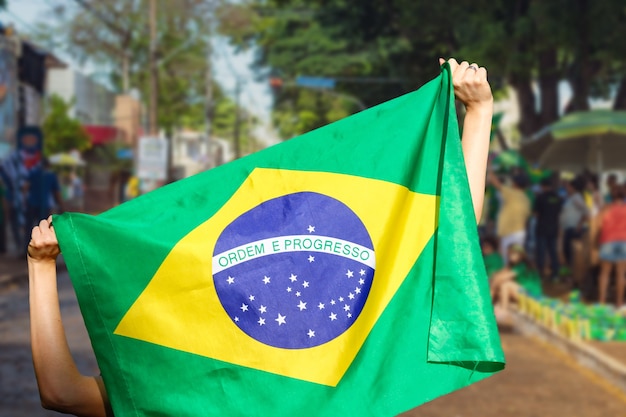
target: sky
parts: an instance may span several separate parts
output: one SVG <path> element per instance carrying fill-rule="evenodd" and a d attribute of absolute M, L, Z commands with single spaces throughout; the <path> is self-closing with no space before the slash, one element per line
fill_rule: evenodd
<path fill-rule="evenodd" d="M 269 121 L 272 98 L 267 81 L 255 81 L 255 75 L 250 68 L 254 52 L 252 50 L 237 54 L 231 46 L 222 39 L 216 39 L 213 46 L 215 51 L 212 61 L 214 65 L 216 79 L 227 94 L 233 98 L 237 79 L 243 80 L 241 100 L 242 105 L 262 120 Z M 31 31 L 39 20 L 45 17 L 45 13 L 52 6 L 62 3 L 66 3 L 70 0 L 8 0 L 8 7 L 6 11 L 0 12 L 0 21 L 5 24 L 13 24 L 19 32 L 23 33 Z M 81 66 L 68 55 L 57 49 L 51 48 L 56 55 L 75 69 L 87 75 L 92 75 L 97 79 L 97 73 L 101 71 L 96 67 L 88 63 Z"/>

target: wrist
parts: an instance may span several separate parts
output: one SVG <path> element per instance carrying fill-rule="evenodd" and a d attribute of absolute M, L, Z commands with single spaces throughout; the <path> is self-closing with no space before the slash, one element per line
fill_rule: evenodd
<path fill-rule="evenodd" d="M 34 258 L 27 254 L 27 258 L 28 264 L 35 266 L 40 266 L 38 265 L 47 266 L 56 266 L 56 257 Z"/>
<path fill-rule="evenodd" d="M 471 114 L 471 115 L 475 114 L 481 116 L 491 116 L 493 113 L 493 99 L 489 99 L 491 100 L 471 103 L 466 104 L 466 116 Z"/>

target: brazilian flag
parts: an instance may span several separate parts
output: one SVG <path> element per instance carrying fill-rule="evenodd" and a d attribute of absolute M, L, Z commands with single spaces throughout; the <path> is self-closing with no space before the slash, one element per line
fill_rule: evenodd
<path fill-rule="evenodd" d="M 504 360 L 494 320 L 458 132 L 449 66 L 445 65 L 440 76 L 414 92 L 253 155 L 162 188 L 99 215 L 65 214 L 54 218 L 55 227 L 116 417 L 137 416 L 392 416 L 484 378 L 502 369 Z"/>

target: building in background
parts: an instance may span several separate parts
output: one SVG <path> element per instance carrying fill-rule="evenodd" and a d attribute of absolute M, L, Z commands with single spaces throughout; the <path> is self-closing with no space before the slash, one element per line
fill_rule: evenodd
<path fill-rule="evenodd" d="M 208 158 L 209 152 L 209 145 L 204 133 L 188 130 L 181 130 L 172 136 L 172 171 L 173 179 L 177 180 L 183 178 L 196 174 L 205 170 L 211 166 L 210 162 Z"/>
<path fill-rule="evenodd" d="M 132 97 L 119 96 L 101 84 L 71 68 L 50 70 L 48 80 L 48 95 L 56 94 L 66 101 L 72 103 L 70 116 L 80 121 L 90 138 L 92 148 L 84 153 L 86 163 L 84 176 L 86 188 L 85 197 L 87 211 L 99 212 L 118 204 L 122 199 L 122 190 L 133 169 L 132 157 L 119 158 L 120 150 L 133 150 L 138 136 L 141 119 L 141 107 L 137 101 L 133 102 Z"/>
<path fill-rule="evenodd" d="M 47 91 L 49 95 L 56 94 L 68 102 L 74 103 L 73 104 L 70 116 L 77 119 L 85 126 L 114 126 L 113 114 L 116 98 L 116 94 L 104 86 L 77 71 L 70 68 L 54 68 L 49 71 Z"/>
<path fill-rule="evenodd" d="M 18 95 L 17 60 L 19 52 L 19 42 L 17 38 L 11 34 L 10 30 L 0 26 L 0 159 L 3 159 L 15 147 L 15 135 L 18 125 L 17 121 Z"/>
<path fill-rule="evenodd" d="M 29 126 L 40 126 L 44 115 L 44 107 L 43 102 L 46 90 L 48 72 L 52 69 L 63 69 L 67 66 L 53 54 L 22 38 L 13 30 L 12 26 L 5 26 L 0 23 L 0 159 L 6 156 L 15 146 L 15 134 L 20 127 Z"/>
<path fill-rule="evenodd" d="M 131 94 L 125 94 L 115 96 L 115 103 L 113 113 L 114 124 L 121 133 L 121 139 L 125 146 L 133 150 L 137 149 L 138 138 L 143 135 L 144 130 L 142 121 L 144 113 L 143 107 L 138 97 Z"/>

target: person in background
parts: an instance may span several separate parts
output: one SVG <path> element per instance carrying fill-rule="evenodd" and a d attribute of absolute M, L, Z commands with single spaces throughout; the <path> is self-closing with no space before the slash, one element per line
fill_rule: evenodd
<path fill-rule="evenodd" d="M 0 176 L 0 255 L 7 252 L 6 226 L 7 205 L 5 197 L 6 193 L 6 189 L 3 181 Z"/>
<path fill-rule="evenodd" d="M 7 222 L 16 248 L 23 252 L 26 247 L 27 241 L 24 241 L 25 233 L 24 227 L 25 221 L 26 204 L 25 199 L 28 184 L 27 182 L 28 172 L 22 162 L 20 152 L 12 152 L 0 165 L 0 176 L 5 186 L 5 193 L 4 197 L 6 204 Z"/>
<path fill-rule="evenodd" d="M 611 201 L 611 192 L 612 188 L 618 185 L 617 175 L 613 173 L 612 173 L 607 176 L 605 184 L 606 184 L 607 190 L 606 194 L 604 196 L 604 202 L 606 203 L 610 203 Z"/>
<path fill-rule="evenodd" d="M 533 213 L 535 217 L 536 261 L 537 268 L 541 276 L 544 276 L 546 255 L 550 258 L 550 276 L 552 280 L 556 280 L 560 269 L 559 264 L 557 243 L 559 231 L 558 225 L 562 204 L 562 200 L 555 190 L 552 184 L 552 179 L 548 178 L 544 178 L 541 182 L 541 190 L 534 201 L 533 208 Z"/>
<path fill-rule="evenodd" d="M 586 181 L 585 194 L 584 192 L 585 201 L 589 209 L 590 218 L 597 216 L 604 205 L 604 200 L 600 192 L 599 187 L 597 175 L 591 174 L 587 176 Z"/>
<path fill-rule="evenodd" d="M 140 181 L 137 176 L 133 175 L 128 180 L 124 188 L 124 200 L 122 201 L 127 201 L 137 197 L 140 191 Z"/>
<path fill-rule="evenodd" d="M 531 267 L 524 250 L 523 246 L 516 244 L 508 246 L 507 266 L 494 274 L 490 286 L 491 293 L 497 318 L 504 319 L 508 314 L 508 310 L 510 303 L 518 300 L 518 295 L 522 291 L 533 297 L 538 297 L 542 295 L 542 289 L 540 277 L 535 270 Z"/>
<path fill-rule="evenodd" d="M 76 211 L 82 212 L 84 209 L 84 197 L 85 191 L 83 182 L 79 175 L 73 170 L 70 174 L 70 183 L 73 207 Z"/>
<path fill-rule="evenodd" d="M 531 212 L 530 201 L 524 189 L 526 184 L 524 176 L 515 176 L 513 179 L 513 186 L 503 184 L 491 169 L 488 174 L 488 181 L 497 189 L 500 194 L 501 200 L 501 205 L 497 220 L 497 234 L 500 241 L 500 252 L 503 259 L 507 259 L 508 247 L 514 244 L 518 244 L 523 247 L 525 243 L 527 222 Z"/>
<path fill-rule="evenodd" d="M 494 273 L 498 271 L 504 267 L 504 262 L 502 258 L 497 249 L 498 247 L 496 238 L 491 237 L 484 237 L 481 242 L 481 248 L 485 265 L 488 278 L 492 277 Z"/>
<path fill-rule="evenodd" d="M 589 210 L 582 194 L 585 184 L 582 178 L 578 177 L 573 180 L 566 183 L 566 188 L 568 196 L 563 205 L 560 217 L 560 225 L 562 233 L 562 249 L 566 264 L 571 269 L 573 260 L 573 240 L 581 238 L 585 232 L 587 223 L 589 219 Z"/>
<path fill-rule="evenodd" d="M 616 288 L 617 292 L 616 307 L 624 311 L 624 293 L 626 286 L 626 202 L 623 201 L 626 196 L 623 186 L 613 186 L 611 196 L 611 201 L 599 216 L 599 227 L 598 242 L 600 246 L 599 255 L 600 260 L 599 291 L 599 303 L 606 303 L 608 286 L 611 273 L 614 267 L 616 270 Z"/>
<path fill-rule="evenodd" d="M 44 158 L 40 166 L 32 170 L 28 178 L 29 188 L 27 202 L 27 224 L 30 229 L 37 224 L 41 218 L 46 218 L 55 211 L 62 211 L 63 205 L 58 177 L 50 168 L 48 160 Z"/>

